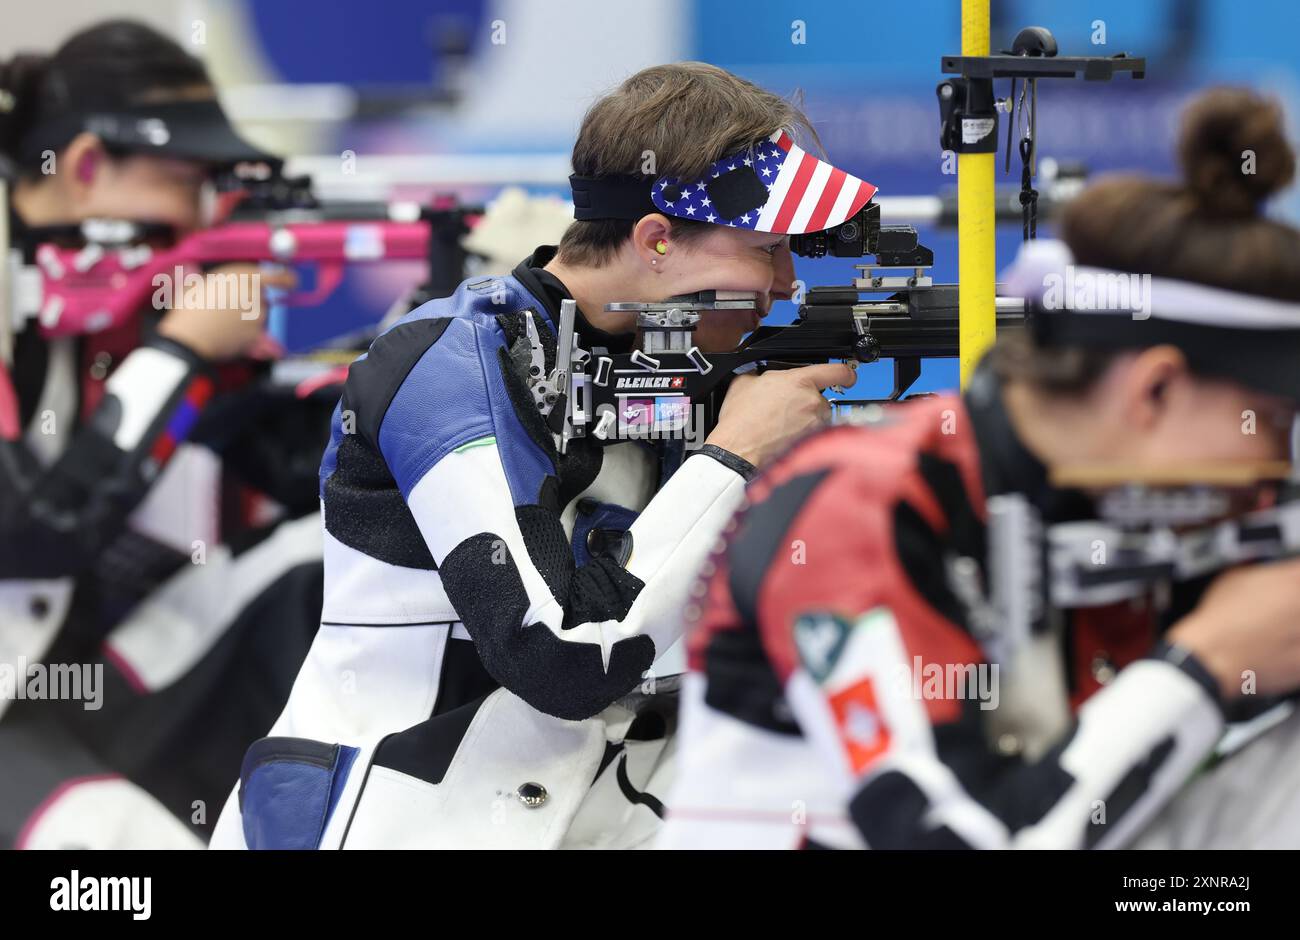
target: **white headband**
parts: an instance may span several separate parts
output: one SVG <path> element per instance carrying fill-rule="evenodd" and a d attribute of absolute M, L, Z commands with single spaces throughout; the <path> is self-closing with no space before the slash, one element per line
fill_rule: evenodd
<path fill-rule="evenodd" d="M 1073 264 L 1071 249 L 1062 241 L 1046 239 L 1027 242 L 1004 275 L 1010 294 L 1035 302 L 1042 308 L 1082 313 L 1129 314 L 1134 319 L 1152 318 L 1233 329 L 1300 329 L 1300 304 L 1226 290 L 1192 282 Z"/>

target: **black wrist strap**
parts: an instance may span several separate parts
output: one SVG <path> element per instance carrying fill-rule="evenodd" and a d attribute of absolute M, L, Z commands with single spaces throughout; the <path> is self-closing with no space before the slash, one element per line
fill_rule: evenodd
<path fill-rule="evenodd" d="M 206 374 L 212 372 L 211 364 L 188 345 L 177 340 L 162 335 L 154 331 L 146 334 L 142 341 L 141 345 L 162 350 L 187 362 L 193 370 Z"/>
<path fill-rule="evenodd" d="M 1185 674 L 1199 684 L 1227 719 L 1227 704 L 1224 700 L 1218 682 L 1197 656 L 1185 647 L 1160 640 L 1146 657 L 1166 662 L 1178 668 Z"/>
<path fill-rule="evenodd" d="M 705 454 L 717 460 L 725 466 L 739 474 L 745 480 L 749 482 L 757 472 L 755 466 L 743 458 L 718 446 L 710 444 L 704 444 L 697 453 Z"/>

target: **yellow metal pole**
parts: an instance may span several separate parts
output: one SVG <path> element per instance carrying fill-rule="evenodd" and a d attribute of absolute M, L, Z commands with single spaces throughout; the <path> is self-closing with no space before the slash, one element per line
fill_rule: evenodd
<path fill-rule="evenodd" d="M 995 279 L 995 153 L 958 153 L 959 317 L 960 384 L 965 387 L 982 355 L 994 341 L 996 324 Z M 962 22 L 961 39 L 963 56 L 986 56 L 990 54 L 990 0 L 962 0 Z"/>

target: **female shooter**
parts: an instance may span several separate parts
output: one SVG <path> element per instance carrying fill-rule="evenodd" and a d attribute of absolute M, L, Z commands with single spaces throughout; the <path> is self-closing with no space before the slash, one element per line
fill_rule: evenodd
<path fill-rule="evenodd" d="M 295 403 L 275 434 L 267 433 L 273 410 L 250 392 L 248 354 L 261 339 L 265 318 L 191 301 L 158 311 L 131 311 L 122 322 L 78 321 L 49 304 L 22 309 L 23 326 L 0 349 L 0 553 L 0 659 L 14 681 L 0 701 L 0 750 L 6 770 L 0 783 L 0 846 L 199 845 L 215 821 L 216 805 L 245 745 L 277 712 L 314 631 L 320 573 L 313 478 L 287 472 L 307 454 L 310 472 L 325 437 L 325 409 Z M 138 23 L 114 20 L 82 30 L 50 55 L 20 55 L 0 66 L 0 150 L 10 178 L 9 241 L 27 264 L 34 263 L 38 243 L 77 236 L 87 220 L 144 223 L 182 234 L 204 224 L 205 191 L 215 172 L 242 162 L 279 162 L 239 138 L 226 120 L 202 64 L 171 40 Z M 71 668 L 102 676 L 94 701 L 38 701 L 27 692 L 29 668 Z M 308 521 L 252 528 L 233 511 L 218 523 L 218 507 L 242 506 L 243 479 Z M 248 265 L 226 265 L 211 273 L 284 288 L 291 281 Z M 220 459 L 191 442 L 206 436 L 222 440 Z"/>
<path fill-rule="evenodd" d="M 643 70 L 591 107 L 573 150 L 575 219 L 557 247 L 541 247 L 505 278 L 469 280 L 448 298 L 427 303 L 383 334 L 350 372 L 321 471 L 326 550 L 326 590 L 319 634 L 280 722 L 250 749 L 212 844 L 243 847 L 622 847 L 644 844 L 656 831 L 671 762 L 680 610 L 696 570 L 737 504 L 752 467 L 829 415 L 822 389 L 854 381 L 849 366 L 830 364 L 735 379 L 714 428 L 696 428 L 704 444 L 683 459 L 683 441 L 575 441 L 561 454 L 531 392 L 536 379 L 553 373 L 562 303 L 575 300 L 583 344 L 628 352 L 635 336 L 632 315 L 606 307 L 709 291 L 746 292 L 751 308 L 706 310 L 694 338 L 702 352 L 733 348 L 777 300 L 791 297 L 794 276 L 787 234 L 833 227 L 861 208 L 875 188 L 808 155 L 790 139 L 809 124 L 791 104 L 714 66 L 684 63 Z M 627 411 L 648 417 L 660 405 L 629 402 Z"/>
<path fill-rule="evenodd" d="M 1064 244 L 1030 243 L 1011 277 L 1036 308 L 1029 333 L 1001 337 L 964 395 L 901 405 L 866 427 L 840 426 L 813 436 L 776 461 L 751 488 L 752 501 L 728 545 L 712 559 L 691 641 L 678 778 L 662 843 L 665 847 L 1106 847 L 1128 844 L 1206 758 L 1248 695 L 1277 696 L 1300 689 L 1300 561 L 1229 570 L 1198 599 L 1177 588 L 1168 604 L 1153 595 L 1113 602 L 1126 563 L 1120 544 L 1097 538 L 1073 587 L 1095 606 L 1048 605 L 1045 617 L 1019 616 L 1061 572 L 1018 552 L 1037 541 L 1002 542 L 988 506 L 1028 508 L 1045 527 L 1077 522 L 1098 533 L 1096 489 L 1052 482 L 1074 467 L 1139 482 L 1182 475 L 1195 484 L 1197 466 L 1244 470 L 1289 459 L 1300 384 L 1300 231 L 1260 217 L 1259 204 L 1291 178 L 1295 167 L 1277 109 L 1247 92 L 1216 91 L 1187 113 L 1181 143 L 1184 183 L 1121 176 L 1096 183 L 1071 204 L 1064 220 Z M 991 603 L 1004 574 L 1024 589 L 1014 606 Z M 1140 286 L 1126 301 L 1101 300 L 1131 274 Z M 1051 291 L 1090 282 L 1092 289 L 1063 304 Z M 1244 150 L 1258 157 L 1253 175 L 1241 172 Z"/>

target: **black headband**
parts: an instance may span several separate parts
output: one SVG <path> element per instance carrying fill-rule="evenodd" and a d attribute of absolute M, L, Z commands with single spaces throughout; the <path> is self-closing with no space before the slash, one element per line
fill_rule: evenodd
<path fill-rule="evenodd" d="M 569 177 L 573 198 L 575 220 L 591 220 L 614 219 L 636 221 L 646 215 L 659 211 L 649 196 L 655 178 L 646 176 L 625 176 L 585 177 L 574 174 Z"/>
<path fill-rule="evenodd" d="M 581 220 L 619 219 L 636 221 L 646 214 L 665 211 L 653 201 L 651 193 L 656 180 L 650 177 L 634 176 L 582 177 L 575 174 L 569 177 L 575 208 L 574 219 Z M 708 192 L 724 218 L 739 217 L 743 212 L 757 210 L 767 201 L 768 193 L 762 182 L 749 166 L 741 166 L 708 184 Z M 664 188 L 664 196 L 674 202 L 682 196 L 681 187 L 670 184 Z"/>

